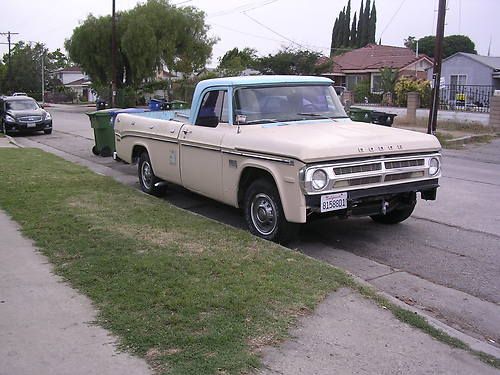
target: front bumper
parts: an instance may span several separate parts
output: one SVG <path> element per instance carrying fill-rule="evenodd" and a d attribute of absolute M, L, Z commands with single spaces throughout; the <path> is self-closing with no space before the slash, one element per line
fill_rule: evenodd
<path fill-rule="evenodd" d="M 44 121 L 34 122 L 34 126 L 30 126 L 26 123 L 20 122 L 19 121 L 13 122 L 5 122 L 5 127 L 8 132 L 15 133 L 32 132 L 36 131 L 40 131 L 52 129 L 52 120 L 42 120 Z"/>
<path fill-rule="evenodd" d="M 320 205 L 321 201 L 321 195 L 310 195 L 305 197 L 308 214 L 319 214 L 322 216 L 339 216 L 343 217 L 352 216 L 367 216 L 379 214 L 383 211 L 389 212 L 403 204 L 407 204 L 416 197 L 416 193 L 420 193 L 422 199 L 429 200 L 435 200 L 438 186 L 439 188 L 438 179 L 432 179 L 428 180 L 392 185 L 347 191 L 347 208 L 323 213 L 321 213 Z"/>

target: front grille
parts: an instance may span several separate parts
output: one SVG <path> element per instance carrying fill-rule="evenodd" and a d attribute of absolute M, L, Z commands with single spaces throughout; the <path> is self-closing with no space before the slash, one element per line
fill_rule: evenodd
<path fill-rule="evenodd" d="M 386 175 L 384 181 L 392 181 L 408 179 L 414 177 L 412 176 L 413 172 L 406 172 L 404 173 L 400 173 L 396 174 Z"/>
<path fill-rule="evenodd" d="M 392 161 L 385 162 L 385 168 L 388 169 L 396 169 L 413 167 L 422 166 L 425 164 L 424 159 L 414 159 L 410 160 Z"/>
<path fill-rule="evenodd" d="M 370 164 L 363 164 L 354 166 L 338 167 L 333 169 L 336 176 L 337 175 L 341 175 L 359 173 L 381 170 L 382 166 L 381 163 L 374 163 Z"/>
<path fill-rule="evenodd" d="M 381 178 L 381 176 L 374 176 L 370 177 L 356 178 L 347 180 L 349 185 L 349 186 L 353 186 L 366 185 L 380 182 Z"/>
<path fill-rule="evenodd" d="M 38 122 L 42 121 L 42 116 L 22 116 L 24 117 L 20 117 L 19 120 L 21 122 L 27 122 L 25 123 L 32 122 Z"/>

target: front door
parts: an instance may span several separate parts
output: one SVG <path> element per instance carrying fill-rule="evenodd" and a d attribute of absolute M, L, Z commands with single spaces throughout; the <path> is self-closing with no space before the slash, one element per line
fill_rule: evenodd
<path fill-rule="evenodd" d="M 202 99 L 199 111 L 194 125 L 187 124 L 182 127 L 179 139 L 180 146 L 181 174 L 182 185 L 188 189 L 215 199 L 222 199 L 223 195 L 222 182 L 222 157 L 221 146 L 224 135 L 231 131 L 231 126 L 228 122 L 227 90 L 213 90 L 205 93 Z"/>

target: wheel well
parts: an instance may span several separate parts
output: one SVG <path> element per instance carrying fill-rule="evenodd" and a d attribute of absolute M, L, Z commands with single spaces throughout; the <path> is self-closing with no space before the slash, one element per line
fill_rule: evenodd
<path fill-rule="evenodd" d="M 143 146 L 139 145 L 135 145 L 133 148 L 132 153 L 132 163 L 136 163 L 138 160 L 141 154 L 145 151 L 147 152 L 147 149 Z"/>
<path fill-rule="evenodd" d="M 263 178 L 269 180 L 276 185 L 275 181 L 272 175 L 266 170 L 254 167 L 248 167 L 243 170 L 240 178 L 238 188 L 238 206 L 241 207 L 243 203 L 245 192 L 252 182 L 258 179 Z"/>

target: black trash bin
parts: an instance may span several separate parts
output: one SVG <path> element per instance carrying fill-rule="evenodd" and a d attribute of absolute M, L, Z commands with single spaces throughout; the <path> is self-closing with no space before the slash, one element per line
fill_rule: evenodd
<path fill-rule="evenodd" d="M 96 100 L 96 110 L 102 110 L 106 109 L 106 106 L 107 104 L 105 100 L 100 98 Z"/>

